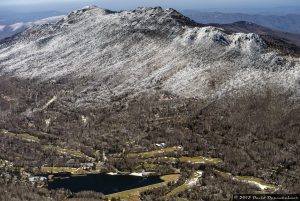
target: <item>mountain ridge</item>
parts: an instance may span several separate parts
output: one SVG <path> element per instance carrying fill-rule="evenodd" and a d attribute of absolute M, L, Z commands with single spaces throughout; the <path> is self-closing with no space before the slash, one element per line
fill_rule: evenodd
<path fill-rule="evenodd" d="M 196 24 L 173 9 L 151 8 L 140 8 L 133 11 L 114 12 L 94 7 L 90 7 L 75 11 L 54 25 L 44 25 L 31 28 L 0 44 L 0 75 L 8 74 L 27 79 L 37 79 L 43 81 L 51 80 L 55 82 L 64 77 L 75 79 L 86 77 L 90 78 L 89 82 L 83 91 L 88 90 L 88 100 L 109 101 L 112 94 L 138 93 L 141 91 L 158 88 L 188 97 L 195 96 L 205 98 L 220 97 L 229 92 L 253 87 L 259 90 L 251 81 L 251 74 L 266 85 L 264 76 L 278 84 L 290 88 L 291 82 L 275 76 L 270 77 L 265 71 L 283 72 L 291 79 L 295 79 L 290 70 L 298 68 L 298 59 L 287 56 L 282 56 L 278 50 L 272 50 L 268 49 L 265 42 L 256 34 L 251 33 L 247 34 L 237 33 L 228 34 L 221 28 Z M 97 90 L 91 91 L 96 86 Z"/>

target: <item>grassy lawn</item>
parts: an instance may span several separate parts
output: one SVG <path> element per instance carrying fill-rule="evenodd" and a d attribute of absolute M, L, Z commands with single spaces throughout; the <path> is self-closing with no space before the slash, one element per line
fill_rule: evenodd
<path fill-rule="evenodd" d="M 175 188 L 171 191 L 165 195 L 165 198 L 167 198 L 175 195 L 181 192 L 183 192 L 189 189 L 191 187 L 186 184 L 182 184 L 184 185 L 181 185 Z"/>
<path fill-rule="evenodd" d="M 0 129 L 0 134 L 5 135 L 10 137 L 14 137 L 17 135 L 15 134 L 10 132 L 4 129 Z"/>
<path fill-rule="evenodd" d="M 94 158 L 90 157 L 79 151 L 74 150 L 70 149 L 67 149 L 56 146 L 51 145 L 47 145 L 44 147 L 48 148 L 52 148 L 56 150 L 58 152 L 64 154 L 66 154 L 81 158 L 84 158 L 89 161 L 94 162 L 95 160 Z"/>
<path fill-rule="evenodd" d="M 39 138 L 26 133 L 22 134 L 15 135 L 18 137 L 29 141 L 38 142 L 40 141 Z"/>
<path fill-rule="evenodd" d="M 94 162 L 95 160 L 94 158 L 90 157 L 79 151 L 74 150 L 70 149 L 67 149 L 56 146 L 50 145 L 43 145 L 44 148 L 52 148 L 59 152 L 63 154 L 66 154 L 81 158 L 84 158 L 89 161 Z M 19 134 L 13 133 L 3 129 L 0 129 L 0 134 L 7 136 L 24 140 L 31 142 L 35 142 L 39 143 L 40 141 L 39 137 L 33 136 L 27 133 Z"/>
<path fill-rule="evenodd" d="M 227 178 L 232 177 L 233 177 L 231 173 L 222 171 L 215 169 L 214 170 L 214 171 L 223 177 Z"/>
<path fill-rule="evenodd" d="M 263 180 L 259 178 L 248 176 L 236 176 L 233 178 L 239 181 L 245 182 L 256 185 L 261 191 L 267 193 L 274 192 L 278 187 L 276 185 L 269 183 L 268 183 Z"/>
<path fill-rule="evenodd" d="M 178 160 L 178 158 L 170 157 L 157 157 L 155 158 L 148 158 L 143 160 L 144 162 L 149 163 L 176 163 Z"/>
<path fill-rule="evenodd" d="M 0 134 L 7 135 L 5 136 L 13 137 L 23 140 L 34 142 L 38 142 L 40 141 L 39 138 L 26 133 L 20 134 L 13 133 L 3 129 L 1 129 L 0 132 Z"/>
<path fill-rule="evenodd" d="M 150 171 L 156 172 L 161 169 L 165 168 L 166 165 L 175 163 L 179 160 L 177 158 L 167 157 L 158 157 L 154 158 L 142 158 L 140 164 L 134 168 L 138 171 Z"/>
<path fill-rule="evenodd" d="M 234 180 L 247 183 L 252 184 L 256 186 L 260 189 L 259 193 L 271 193 L 275 191 L 279 187 L 273 184 L 269 183 L 268 183 L 263 180 L 262 179 L 250 176 L 233 176 L 231 173 L 225 172 L 218 170 L 215 169 L 213 170 L 222 176 L 227 178 L 231 178 Z"/>
<path fill-rule="evenodd" d="M 202 172 L 200 171 L 196 171 L 198 172 L 193 173 L 192 177 L 188 179 L 185 183 L 177 187 L 176 187 L 170 191 L 170 192 L 165 195 L 165 198 L 167 198 L 171 196 L 175 195 L 181 192 L 183 192 L 189 189 L 193 186 L 196 185 L 197 182 L 199 178 L 200 177 L 202 176 Z"/>
<path fill-rule="evenodd" d="M 77 157 L 84 158 L 85 158 L 90 161 L 95 161 L 95 159 L 86 155 L 83 153 L 82 152 L 70 149 L 66 149 L 59 147 L 57 147 L 57 151 L 61 152 L 62 153 L 66 153 Z"/>
<path fill-rule="evenodd" d="M 185 162 L 195 164 L 209 164 L 216 165 L 222 163 L 222 160 L 217 158 L 209 158 L 201 156 L 193 157 L 189 157 L 183 156 L 185 157 L 180 157 L 179 160 L 181 162 Z"/>
<path fill-rule="evenodd" d="M 169 175 L 165 175 L 160 177 L 164 182 L 147 186 L 139 188 L 133 189 L 126 191 L 121 192 L 108 195 L 104 196 L 110 200 L 113 198 L 122 199 L 128 201 L 139 201 L 139 194 L 145 191 L 153 189 L 162 187 L 167 184 L 174 181 L 177 181 L 179 177 L 179 174 L 173 174 Z"/>
<path fill-rule="evenodd" d="M 178 146 L 174 147 L 170 147 L 158 150 L 149 151 L 145 152 L 133 153 L 129 153 L 127 156 L 130 158 L 149 158 L 154 157 L 167 155 L 178 151 L 182 151 L 183 149 L 182 147 Z"/>
<path fill-rule="evenodd" d="M 100 173 L 100 171 L 98 170 L 85 170 L 81 168 L 62 167 L 41 167 L 41 169 L 40 169 L 42 173 L 50 174 L 63 173 L 69 173 L 73 175 L 78 175 L 93 174 Z"/>

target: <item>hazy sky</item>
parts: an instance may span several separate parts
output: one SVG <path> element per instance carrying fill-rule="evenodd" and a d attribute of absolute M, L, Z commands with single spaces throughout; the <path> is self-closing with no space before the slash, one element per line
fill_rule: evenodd
<path fill-rule="evenodd" d="M 85 5 L 90 5 L 92 4 L 111 9 L 119 10 L 122 9 L 130 9 L 135 8 L 139 6 L 155 6 L 170 7 L 178 9 L 194 9 L 201 10 L 212 9 L 212 8 L 216 9 L 241 10 L 257 8 L 260 9 L 268 9 L 278 7 L 300 7 L 300 0 L 0 0 L 0 8 L 9 7 L 17 7 L 25 9 L 39 10 L 44 9 L 53 9 L 58 10 L 65 11 Z"/>

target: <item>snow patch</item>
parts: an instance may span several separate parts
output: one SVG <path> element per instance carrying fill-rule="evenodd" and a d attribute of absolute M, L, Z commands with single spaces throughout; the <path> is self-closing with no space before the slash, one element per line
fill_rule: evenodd
<path fill-rule="evenodd" d="M 45 119 L 46 128 L 47 126 L 48 128 L 51 122 L 51 118 L 47 119 Z"/>
<path fill-rule="evenodd" d="M 81 117 L 84 124 L 86 124 L 88 120 L 88 118 L 83 115 Z"/>
<path fill-rule="evenodd" d="M 106 174 L 114 176 L 119 175 L 119 173 L 111 172 L 110 172 Z"/>
<path fill-rule="evenodd" d="M 269 189 L 269 186 L 265 185 L 262 184 L 254 181 L 247 181 L 247 183 L 253 184 L 257 186 L 260 190 L 264 190 Z"/>
<path fill-rule="evenodd" d="M 56 101 L 58 97 L 56 96 L 55 96 L 47 102 L 42 108 L 43 111 L 45 109 L 55 101 Z"/>
<path fill-rule="evenodd" d="M 161 148 L 165 147 L 166 144 L 164 143 L 158 143 L 154 145 L 156 145 L 156 146 Z"/>
<path fill-rule="evenodd" d="M 150 176 L 148 175 L 153 174 L 153 172 L 142 172 L 140 173 L 135 172 L 131 173 L 128 175 L 141 177 Z"/>
<path fill-rule="evenodd" d="M 203 174 L 203 171 L 196 171 L 193 176 L 190 180 L 186 181 L 186 183 L 188 186 L 192 186 L 196 185 L 200 177 L 201 178 Z"/>

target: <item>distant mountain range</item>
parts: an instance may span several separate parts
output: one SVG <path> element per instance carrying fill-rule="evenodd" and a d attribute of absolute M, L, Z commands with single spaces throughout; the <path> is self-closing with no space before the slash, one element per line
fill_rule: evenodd
<path fill-rule="evenodd" d="M 58 21 L 64 17 L 63 15 L 61 16 L 55 16 L 46 18 L 32 22 L 22 22 L 16 23 L 9 25 L 1 25 L 0 23 L 0 40 L 4 38 L 9 37 L 13 35 L 21 32 L 35 25 L 40 25 L 50 23 L 54 23 Z"/>
<path fill-rule="evenodd" d="M 232 23 L 240 21 L 246 21 L 258 24 L 267 27 L 274 29 L 279 30 L 286 32 L 296 33 L 300 33 L 300 14 L 288 14 L 283 16 L 273 15 L 264 15 L 252 14 L 232 13 L 210 12 L 204 12 L 193 10 L 184 10 L 183 13 L 184 14 L 197 22 L 206 24 L 208 23 L 212 23 L 225 24 Z"/>
<path fill-rule="evenodd" d="M 64 15 L 67 13 L 57 11 L 53 11 L 49 10 L 50 11 L 31 12 L 27 11 L 28 12 L 22 12 L 12 9 L 8 9 L 0 8 L 0 24 L 3 25 L 9 25 L 21 22 L 32 22 L 36 21 L 40 19 L 48 18 L 53 16 L 57 16 Z"/>

